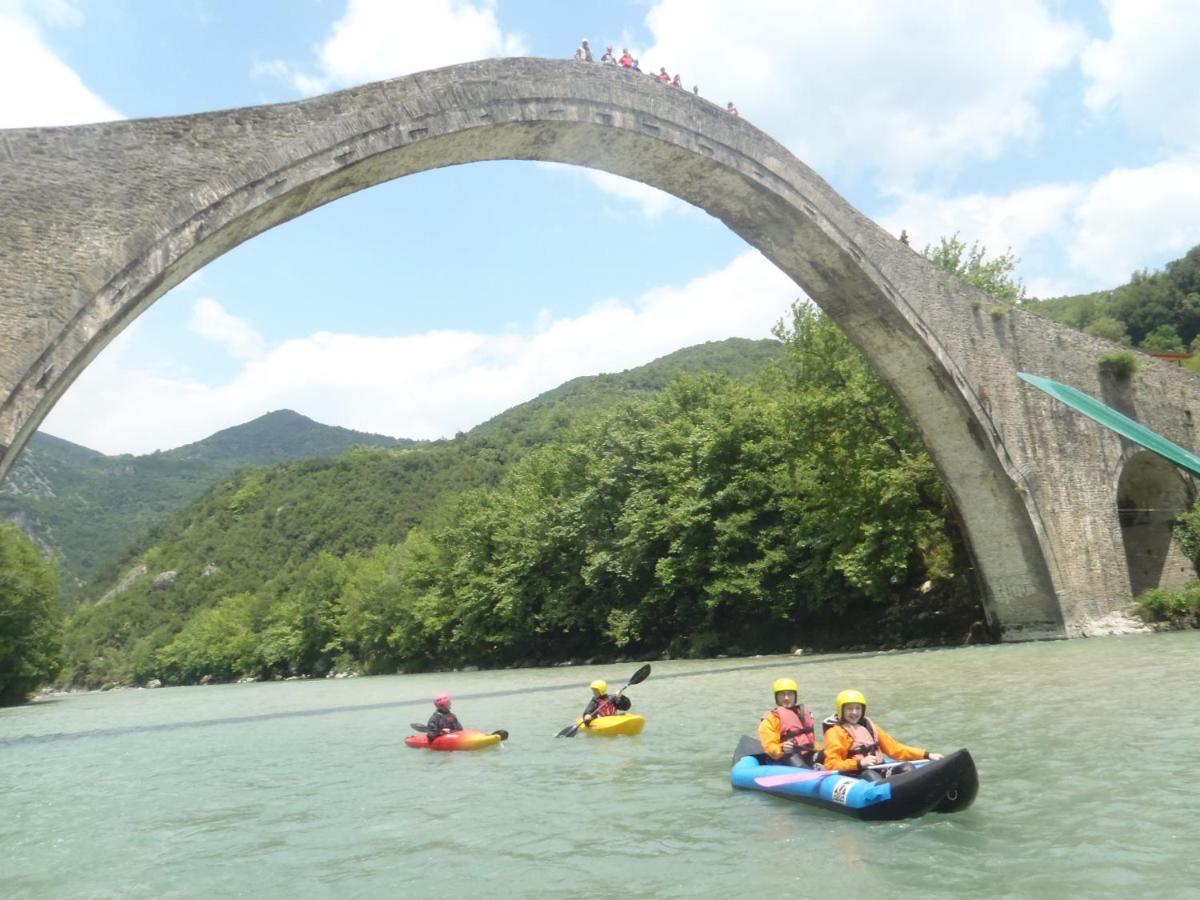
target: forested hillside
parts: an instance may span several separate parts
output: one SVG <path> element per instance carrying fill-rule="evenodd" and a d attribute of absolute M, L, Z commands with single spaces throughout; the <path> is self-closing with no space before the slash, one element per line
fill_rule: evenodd
<path fill-rule="evenodd" d="M 35 434 L 0 488 L 0 519 L 16 522 L 55 557 L 61 574 L 61 595 L 69 605 L 80 586 L 150 528 L 165 521 L 220 480 L 243 466 L 270 464 L 300 458 L 337 455 L 356 445 L 384 446 L 410 445 L 414 442 L 320 424 L 290 410 L 280 410 L 217 433 L 201 441 L 175 449 L 147 455 L 108 456 L 43 433 Z"/>
<path fill-rule="evenodd" d="M 158 679 L 173 682 L 327 672 L 332 667 L 368 671 L 543 662 L 575 656 L 768 650 L 812 644 L 872 643 L 962 637 L 983 618 L 936 473 L 906 418 L 835 327 L 803 306 L 774 342 L 729 341 L 681 352 L 641 370 L 570 383 L 450 441 L 408 450 L 358 449 L 341 458 L 244 471 L 210 492 L 92 590 L 67 631 L 69 677 L 81 684 Z"/>
<path fill-rule="evenodd" d="M 1200 328 L 1200 246 L 1196 246 L 1180 259 L 1169 262 L 1161 272 L 1135 272 L 1129 283 L 1111 290 L 1026 302 L 1024 308 L 1090 334 L 1151 351 L 1193 351 Z"/>

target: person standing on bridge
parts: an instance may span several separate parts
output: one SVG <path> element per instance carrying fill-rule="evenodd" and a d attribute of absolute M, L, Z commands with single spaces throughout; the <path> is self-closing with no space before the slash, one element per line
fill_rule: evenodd
<path fill-rule="evenodd" d="M 736 117 L 739 116 L 738 110 L 732 101 L 727 103 L 727 112 Z"/>
<path fill-rule="evenodd" d="M 601 58 L 601 63 L 608 65 L 617 65 L 617 60 L 614 54 L 612 45 L 608 45 L 605 52 Z"/>
<path fill-rule="evenodd" d="M 580 46 L 575 52 L 575 60 L 590 63 L 594 62 L 593 56 L 587 38 L 581 40 Z"/>

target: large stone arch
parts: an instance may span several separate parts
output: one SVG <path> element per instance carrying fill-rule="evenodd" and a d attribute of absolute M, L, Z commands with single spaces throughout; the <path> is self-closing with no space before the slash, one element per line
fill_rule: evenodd
<path fill-rule="evenodd" d="M 758 129 L 697 97 L 622 70 L 555 60 L 511 59 L 465 64 L 292 103 L 178 117 L 0 132 L 0 389 L 0 477 L 64 390 L 108 342 L 163 293 L 222 253 L 262 231 L 356 190 L 432 168 L 500 158 L 553 161 L 602 169 L 660 188 L 711 213 L 779 266 L 843 328 L 897 395 L 922 433 L 961 514 L 993 622 L 1008 639 L 1062 636 L 1130 598 L 1110 477 L 1123 450 L 1118 439 L 1055 408 L 1014 378 L 1020 368 L 1096 390 L 1102 388 L 1094 362 L 1104 343 L 1016 311 L 991 315 L 992 301 L 935 268 L 857 211 L 807 166 Z M 1182 390 L 1158 368 L 1141 379 L 1130 402 L 1154 409 L 1143 420 L 1189 447 L 1191 431 L 1163 423 L 1199 409 L 1195 390 Z M 1081 440 L 1088 448 L 1072 466 L 1062 467 L 1062 447 Z"/>

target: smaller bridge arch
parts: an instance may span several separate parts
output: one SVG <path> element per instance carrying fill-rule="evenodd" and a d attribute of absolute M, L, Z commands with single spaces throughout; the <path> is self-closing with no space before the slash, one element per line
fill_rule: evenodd
<path fill-rule="evenodd" d="M 1195 568 L 1172 535 L 1172 527 L 1177 517 L 1191 508 L 1196 498 L 1196 486 L 1192 477 L 1160 456 L 1145 450 L 1134 449 L 1121 469 L 1117 487 L 1118 512 L 1132 593 L 1135 598 L 1150 588 L 1177 588 L 1197 577 Z"/>

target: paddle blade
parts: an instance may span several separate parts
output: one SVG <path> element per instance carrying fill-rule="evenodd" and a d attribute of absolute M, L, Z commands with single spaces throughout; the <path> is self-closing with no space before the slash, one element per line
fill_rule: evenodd
<path fill-rule="evenodd" d="M 426 733 L 428 729 L 427 725 L 419 723 L 410 723 L 410 727 L 415 731 L 421 733 Z"/>
<path fill-rule="evenodd" d="M 573 724 L 566 727 L 556 734 L 556 738 L 567 737 L 574 737 L 578 731 L 580 726 L 579 724 Z"/>
<path fill-rule="evenodd" d="M 645 680 L 651 673 L 651 665 L 647 663 L 636 671 L 629 681 L 626 686 L 631 686 L 639 683 Z"/>

